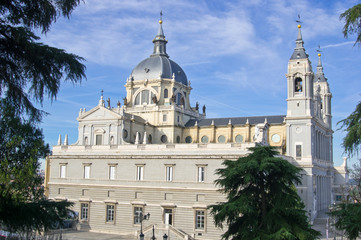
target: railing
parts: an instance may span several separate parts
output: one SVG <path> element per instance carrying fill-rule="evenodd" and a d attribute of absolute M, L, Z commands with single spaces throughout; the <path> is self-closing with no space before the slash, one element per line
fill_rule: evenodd
<path fill-rule="evenodd" d="M 185 240 L 196 240 L 184 231 L 180 229 L 178 229 L 174 227 L 171 225 L 169 225 L 169 229 L 174 233 L 179 236 Z"/>
<path fill-rule="evenodd" d="M 154 234 L 159 236 L 156 236 L 156 239 L 162 239 L 162 234 L 167 233 L 169 236 L 170 232 L 177 236 L 179 238 L 183 240 L 196 240 L 192 236 L 188 234 L 184 231 L 180 229 L 178 229 L 171 225 L 151 225 L 146 226 L 148 227 L 143 228 L 143 234 L 148 235 L 152 231 L 153 227 L 154 226 L 155 230 L 158 234 Z M 137 239 L 139 236 L 140 232 L 138 229 L 137 234 Z"/>

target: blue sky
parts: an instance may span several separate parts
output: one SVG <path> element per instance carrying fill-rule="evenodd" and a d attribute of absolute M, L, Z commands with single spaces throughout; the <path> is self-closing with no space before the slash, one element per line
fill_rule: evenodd
<path fill-rule="evenodd" d="M 41 125 L 47 142 L 51 145 L 56 145 L 59 134 L 69 134 L 69 143 L 76 143 L 78 131 L 77 117 L 80 108 L 91 109 L 97 105 L 103 88 L 105 98 L 110 98 L 113 106 L 126 95 L 124 85 L 133 68 L 142 60 L 150 56 L 153 50 L 152 40 L 157 32 L 160 9 L 163 11 L 163 27 L 165 35 L 168 40 L 167 51 L 171 59 L 178 63 L 185 71 L 193 89 L 190 96 L 192 105 L 197 101 L 207 106 L 207 117 L 226 117 L 286 114 L 286 82 L 287 64 L 295 46 L 295 40 L 297 36 L 297 14 L 301 15 L 304 45 L 315 70 L 317 63 L 317 46 L 321 46 L 323 67 L 333 95 L 332 106 L 334 137 L 334 165 L 341 165 L 343 150 L 340 146 L 344 133 L 337 131 L 336 123 L 350 114 L 361 99 L 361 47 L 353 46 L 355 38 L 345 39 L 342 34 L 343 23 L 339 19 L 339 14 L 360 2 L 352 0 L 333 1 L 289 0 L 274 0 L 230 1 L 208 0 L 85 0 L 73 13 L 70 19 L 60 18 L 42 40 L 47 44 L 61 48 L 85 58 L 87 80 L 78 85 L 67 83 L 62 85 L 56 101 L 46 100 L 42 108 L 49 113 Z"/>

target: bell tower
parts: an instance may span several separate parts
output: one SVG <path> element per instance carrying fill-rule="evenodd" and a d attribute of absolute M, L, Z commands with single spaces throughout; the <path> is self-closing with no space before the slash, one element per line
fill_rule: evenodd
<path fill-rule="evenodd" d="M 313 114 L 312 102 L 313 96 L 313 75 L 311 63 L 303 45 L 304 43 L 302 39 L 301 30 L 301 25 L 298 25 L 298 36 L 296 42 L 296 47 L 289 61 L 288 66 L 287 80 L 288 90 L 288 99 L 287 97 L 288 104 L 287 113 L 287 117 L 299 117 L 312 116 Z"/>
<path fill-rule="evenodd" d="M 332 139 L 331 118 L 331 95 L 327 81 L 324 76 L 320 58 L 317 67 L 317 73 L 313 74 L 311 63 L 303 45 L 301 30 L 301 25 L 298 25 L 298 36 L 296 40 L 296 47 L 288 63 L 287 82 L 287 89 L 288 93 L 287 102 L 286 131 L 287 132 L 286 149 L 287 155 L 293 158 L 303 169 L 302 183 L 307 189 L 298 188 L 298 192 L 304 202 L 307 203 L 306 209 L 312 220 L 316 216 L 318 211 L 325 209 L 331 202 L 331 173 L 330 169 L 332 166 Z M 318 168 L 314 168 L 315 164 Z"/>
<path fill-rule="evenodd" d="M 312 119 L 314 115 L 313 98 L 314 92 L 313 79 L 314 75 L 312 71 L 311 63 L 305 50 L 301 32 L 301 25 L 298 25 L 298 36 L 296 40 L 296 46 L 292 55 L 288 63 L 288 71 L 286 75 L 287 79 L 287 89 L 288 93 L 287 102 L 287 114 L 286 118 L 287 128 L 287 154 L 297 160 L 312 162 Z"/>

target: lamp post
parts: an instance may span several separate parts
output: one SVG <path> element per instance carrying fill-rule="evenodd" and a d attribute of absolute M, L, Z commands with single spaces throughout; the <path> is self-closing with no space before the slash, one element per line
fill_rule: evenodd
<path fill-rule="evenodd" d="M 156 240 L 155 235 L 155 231 L 154 224 L 152 230 L 152 235 L 151 240 Z"/>
<path fill-rule="evenodd" d="M 143 220 L 149 220 L 150 216 L 150 213 L 148 213 L 145 215 L 144 216 L 142 212 L 141 211 L 139 215 L 141 227 L 140 232 L 139 238 L 140 240 L 144 240 L 144 235 L 142 231 L 142 224 Z"/>

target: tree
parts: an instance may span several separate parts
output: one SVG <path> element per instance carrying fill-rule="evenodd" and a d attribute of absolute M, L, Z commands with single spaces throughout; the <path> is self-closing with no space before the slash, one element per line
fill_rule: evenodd
<path fill-rule="evenodd" d="M 69 17 L 74 8 L 81 2 L 79 0 L 6 0 L 0 2 L 0 97 L 5 98 L 15 106 L 18 114 L 25 112 L 32 119 L 39 121 L 44 113 L 35 107 L 32 101 L 34 101 L 41 104 L 45 94 L 51 99 L 55 99 L 60 87 L 61 80 L 68 80 L 74 83 L 80 82 L 85 76 L 85 66 L 80 62 L 84 59 L 73 54 L 66 53 L 64 50 L 52 47 L 38 42 L 39 38 L 34 32 L 39 30 L 43 33 L 47 33 L 50 29 L 51 24 L 56 21 L 59 16 Z"/>
<path fill-rule="evenodd" d="M 355 111 L 348 116 L 347 118 L 340 121 L 336 124 L 341 124 L 340 128 L 338 129 L 345 129 L 343 130 L 348 133 L 346 135 L 343 139 L 343 141 L 342 145 L 345 151 L 349 156 L 353 156 L 354 154 L 358 154 L 358 153 L 360 149 L 361 139 L 361 102 L 359 102 L 359 103 L 356 107 Z"/>
<path fill-rule="evenodd" d="M 39 167 L 38 159 L 43 158 L 49 153 L 49 147 L 43 142 L 43 133 L 36 127 L 45 113 L 34 106 L 34 102 L 42 104 L 44 97 L 48 97 L 53 101 L 56 97 L 62 81 L 70 81 L 78 84 L 85 76 L 85 66 L 80 62 L 85 59 L 60 49 L 46 45 L 40 42 L 36 32 L 44 34 L 50 30 L 51 25 L 61 16 L 69 18 L 74 8 L 80 4 L 81 0 L 2 0 L 0 4 L 0 224 L 7 227 L 11 231 L 31 233 L 35 230 L 47 230 L 55 222 L 61 222 L 67 214 L 72 203 L 66 202 L 55 202 L 45 199 L 41 185 L 42 179 L 36 174 Z"/>
<path fill-rule="evenodd" d="M 348 239 L 352 240 L 356 240 L 359 235 L 360 237 L 361 231 L 361 204 L 359 203 L 341 203 L 339 204 L 338 204 L 331 210 L 329 214 L 336 220 L 335 225 L 337 229 L 345 231 L 345 234 Z"/>
<path fill-rule="evenodd" d="M 61 222 L 68 212 L 68 208 L 73 204 L 65 201 L 61 202 L 55 202 L 46 200 L 43 193 L 42 183 L 43 179 L 37 172 L 39 165 L 38 158 L 44 158 L 49 152 L 49 146 L 44 143 L 42 132 L 29 121 L 16 116 L 14 107 L 7 102 L 3 100 L 0 103 L 0 170 L 0 225 L 5 226 L 10 232 L 30 233 L 34 230 L 40 231 L 49 229 L 55 222 Z"/>
<path fill-rule="evenodd" d="M 345 24 L 343 29 L 343 33 L 345 38 L 348 38 L 349 35 L 357 33 L 357 39 L 356 37 L 355 46 L 358 42 L 360 45 L 361 41 L 361 4 L 358 4 L 342 13 L 340 16 L 340 20 L 345 19 Z"/>
<path fill-rule="evenodd" d="M 298 195 L 294 184 L 301 183 L 300 173 L 302 170 L 283 159 L 279 157 L 274 157 L 277 153 L 273 147 L 257 145 L 256 147 L 250 148 L 251 153 L 248 156 L 242 157 L 235 161 L 227 160 L 223 162 L 224 168 L 217 169 L 216 172 L 220 177 L 214 182 L 221 187 L 221 192 L 225 193 L 227 201 L 215 204 L 210 207 L 216 226 L 223 228 L 224 223 L 228 227 L 227 231 L 222 235 L 222 239 L 230 240 L 243 239 L 314 239 L 318 237 L 320 233 L 312 229 L 309 224 L 304 208 L 304 204 Z"/>
<path fill-rule="evenodd" d="M 352 169 L 349 170 L 351 182 L 351 184 L 349 192 L 349 200 L 355 203 L 357 203 L 361 204 L 361 159 L 359 159 L 359 162 L 354 164 L 353 165 Z M 361 223 L 360 221 L 360 225 L 361 227 Z"/>
<path fill-rule="evenodd" d="M 361 234 L 361 159 L 359 162 L 353 165 L 353 169 L 348 170 L 350 171 L 351 184 L 348 190 L 348 197 L 341 203 L 334 206 L 329 213 L 335 220 L 335 226 L 337 229 L 345 231 L 346 236 L 351 240 L 356 240 Z"/>

